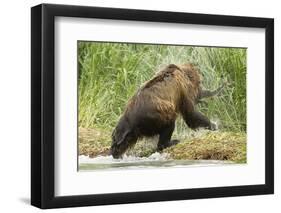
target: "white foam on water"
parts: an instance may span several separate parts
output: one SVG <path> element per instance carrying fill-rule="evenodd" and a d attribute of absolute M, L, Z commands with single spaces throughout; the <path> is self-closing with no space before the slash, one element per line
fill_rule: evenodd
<path fill-rule="evenodd" d="M 121 163 L 132 163 L 141 162 L 160 161 L 168 160 L 170 156 L 166 153 L 162 153 L 156 152 L 154 153 L 148 157 L 137 157 L 129 155 L 130 156 L 124 155 L 122 159 L 114 159 L 112 155 L 106 156 L 98 156 L 94 158 L 90 158 L 89 156 L 81 155 L 79 157 L 79 164 L 95 164 L 100 163 L 98 164 Z"/>

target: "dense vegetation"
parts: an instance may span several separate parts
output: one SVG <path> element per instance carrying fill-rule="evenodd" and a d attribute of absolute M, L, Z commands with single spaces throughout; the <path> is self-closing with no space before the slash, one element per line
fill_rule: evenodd
<path fill-rule="evenodd" d="M 207 104 L 198 105 L 199 109 L 214 121 L 218 122 L 221 129 L 226 131 L 239 132 L 246 132 L 246 49 L 238 48 L 223 48 L 180 46 L 156 45 L 130 44 L 112 43 L 78 42 L 79 93 L 79 126 L 85 128 L 94 128 L 106 130 L 111 132 L 118 120 L 128 100 L 145 81 L 150 79 L 161 67 L 171 63 L 177 64 L 191 62 L 197 65 L 200 69 L 203 76 L 203 87 L 210 89 L 214 89 L 221 85 L 227 78 L 228 85 L 220 95 L 211 99 L 207 100 Z M 178 119 L 176 128 L 174 135 L 181 137 L 187 134 L 189 130 L 181 119 Z"/>

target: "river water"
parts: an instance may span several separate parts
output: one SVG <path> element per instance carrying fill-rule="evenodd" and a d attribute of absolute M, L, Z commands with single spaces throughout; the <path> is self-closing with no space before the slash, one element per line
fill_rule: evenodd
<path fill-rule="evenodd" d="M 145 168 L 168 167 L 183 167 L 206 166 L 213 166 L 218 165 L 233 164 L 230 162 L 225 161 L 209 160 L 176 160 L 170 159 L 167 153 L 162 154 L 157 152 L 149 156 L 150 157 L 145 157 L 125 156 L 121 159 L 115 159 L 111 156 L 99 156 L 94 158 L 90 158 L 87 156 L 79 155 L 79 171 L 103 170 L 108 169 L 112 170 L 116 169 L 120 170 L 121 169 L 128 169 Z"/>

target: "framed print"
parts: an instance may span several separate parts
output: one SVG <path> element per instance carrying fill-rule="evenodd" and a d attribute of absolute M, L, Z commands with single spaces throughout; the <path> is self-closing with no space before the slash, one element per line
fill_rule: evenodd
<path fill-rule="evenodd" d="M 270 194 L 274 191 L 274 20 L 269 18 L 244 17 L 186 13 L 43 4 L 31 8 L 31 108 L 32 112 L 31 121 L 31 204 L 40 208 L 51 208 L 98 205 L 236 196 Z"/>

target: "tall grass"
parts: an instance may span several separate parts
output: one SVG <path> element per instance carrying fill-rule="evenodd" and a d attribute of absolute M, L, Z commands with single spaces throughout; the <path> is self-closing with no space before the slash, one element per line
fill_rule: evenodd
<path fill-rule="evenodd" d="M 199 68 L 203 76 L 203 87 L 210 89 L 214 89 L 221 85 L 226 78 L 229 84 L 220 95 L 207 101 L 207 105 L 198 105 L 199 110 L 208 115 L 211 119 L 219 121 L 221 128 L 233 131 L 246 131 L 246 49 L 236 48 L 224 48 L 179 46 L 130 44 L 112 43 L 78 42 L 78 49 L 79 79 L 79 126 L 86 127 L 94 127 L 112 130 L 120 117 L 128 100 L 145 81 L 150 79 L 157 71 L 166 65 L 172 63 L 177 64 L 189 62 L 196 64 Z M 183 135 L 188 132 L 187 127 L 180 118 L 177 122 L 175 133 L 177 135 Z"/>

